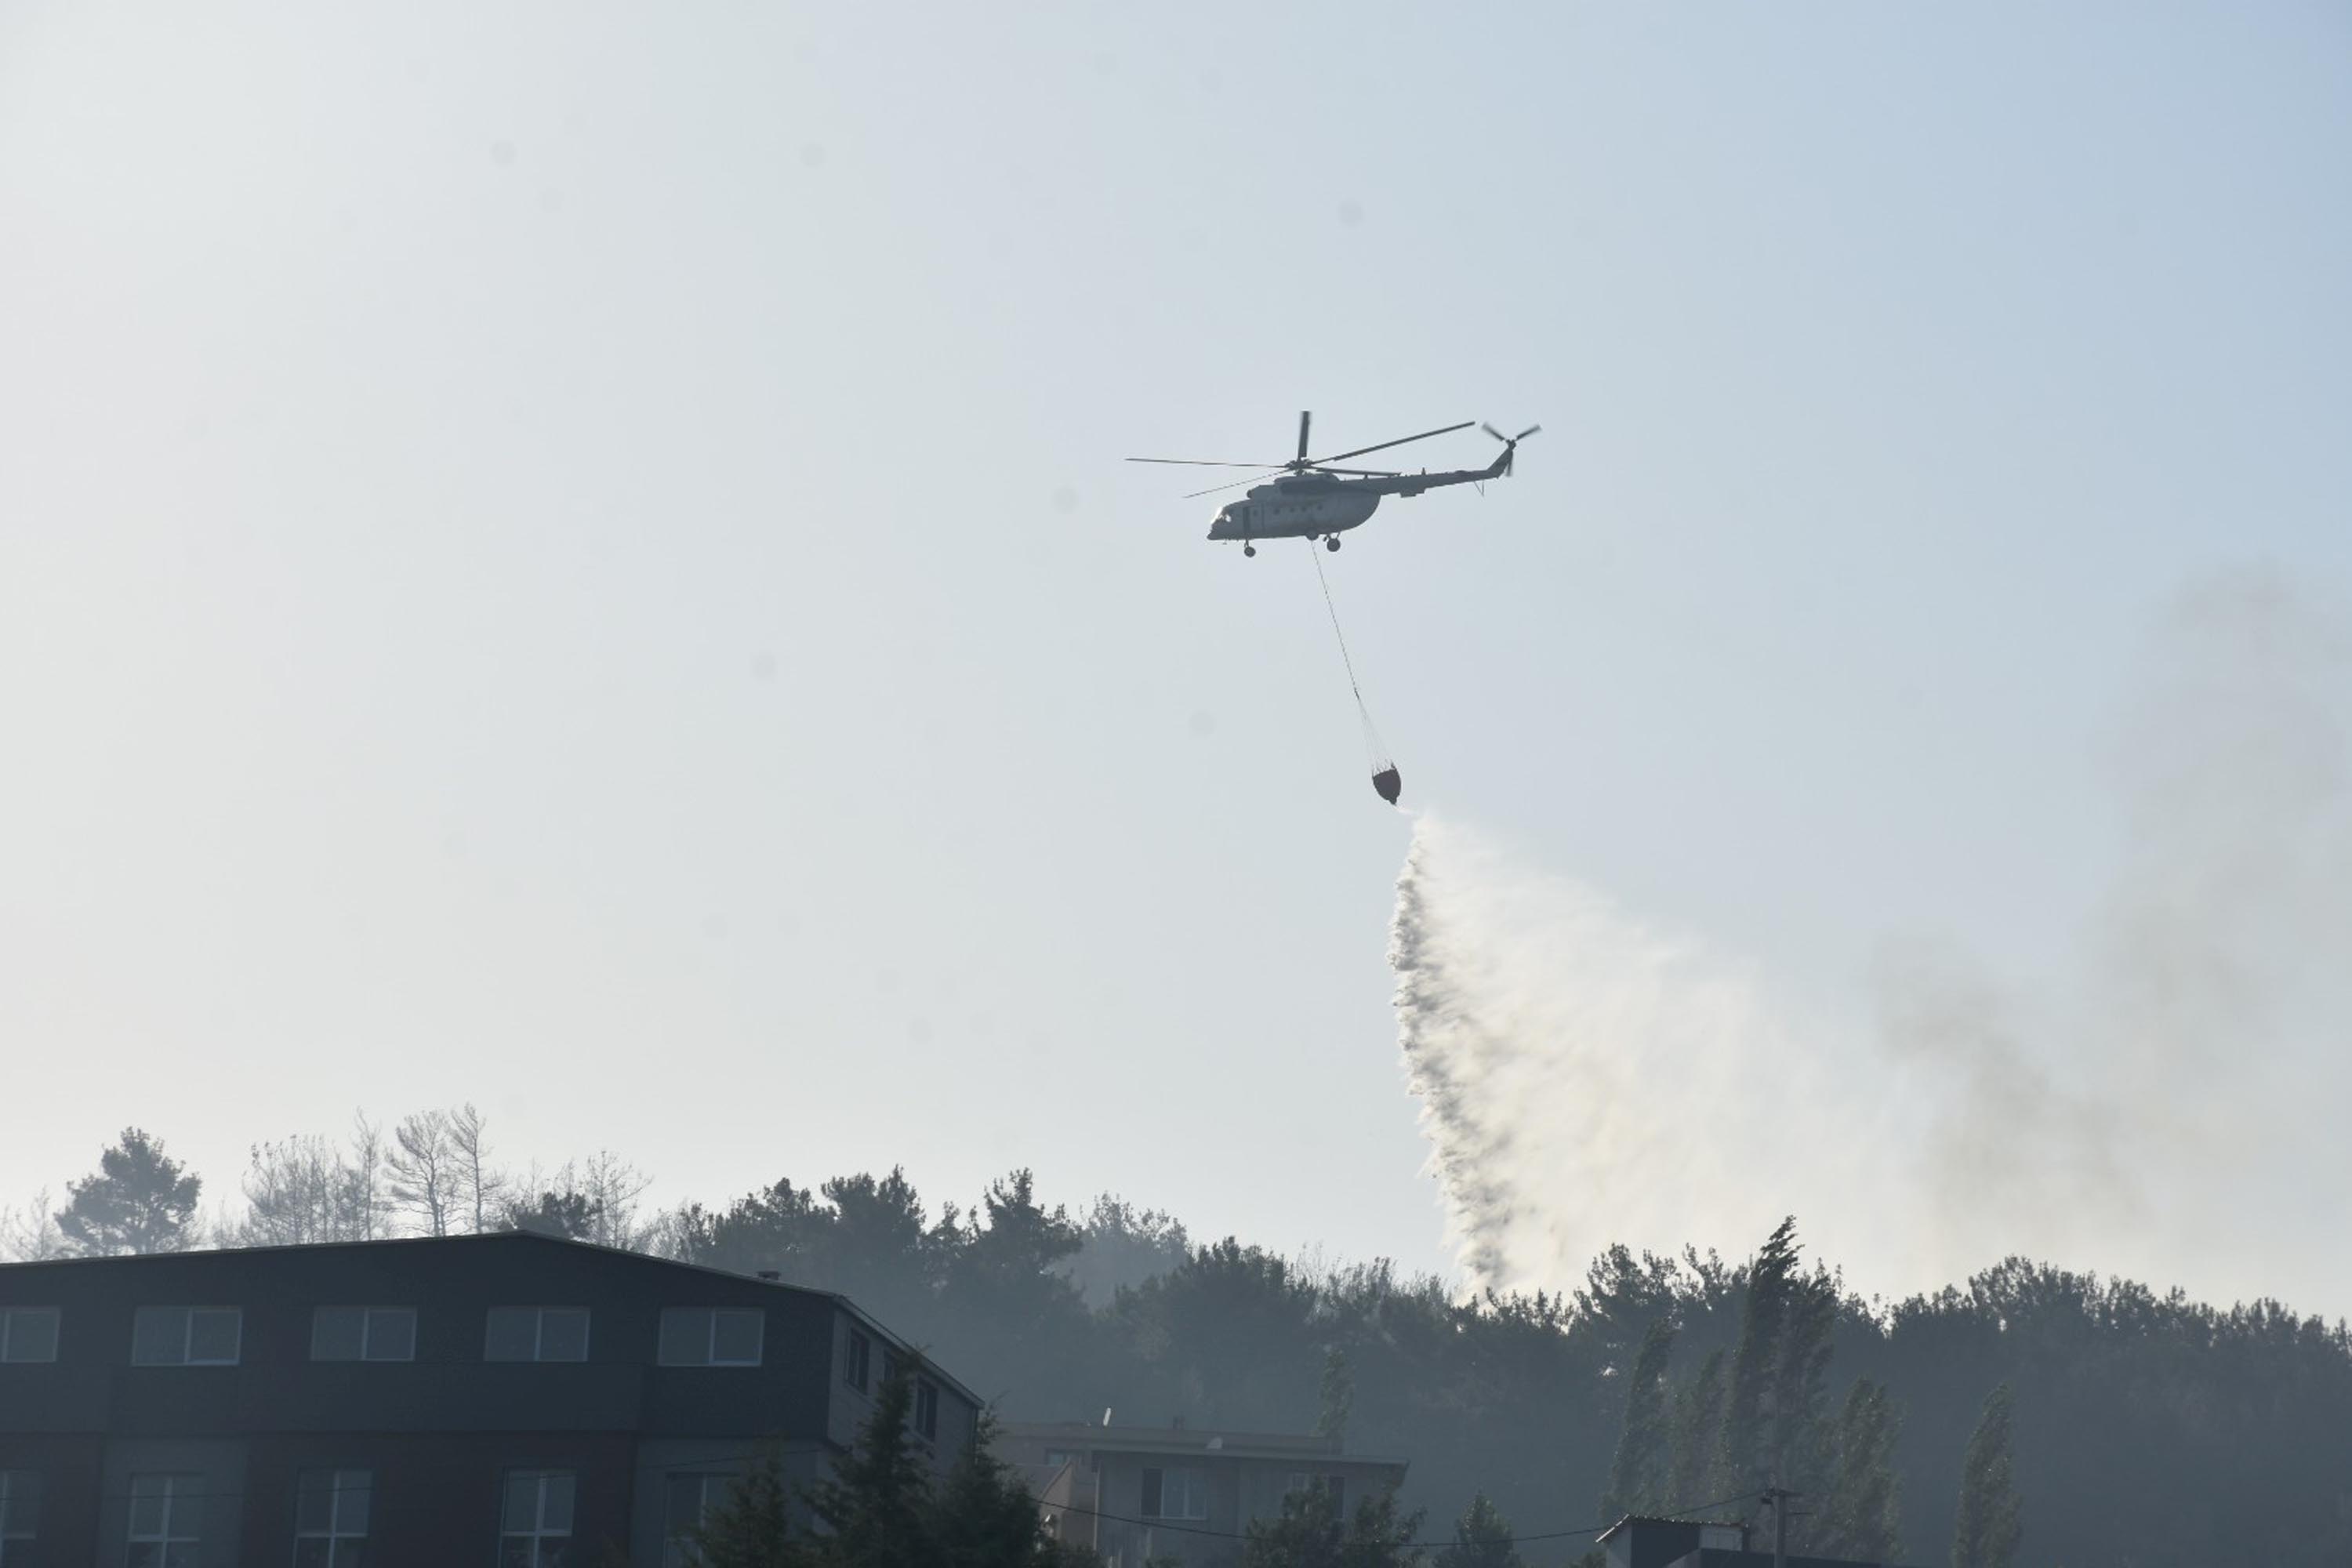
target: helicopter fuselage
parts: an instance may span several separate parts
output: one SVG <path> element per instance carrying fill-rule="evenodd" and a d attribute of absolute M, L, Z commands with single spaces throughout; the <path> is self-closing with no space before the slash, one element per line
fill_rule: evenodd
<path fill-rule="evenodd" d="M 1498 479 L 1507 468 L 1508 453 L 1486 468 L 1359 478 L 1342 478 L 1318 473 L 1290 475 L 1251 489 L 1242 500 L 1228 503 L 1216 513 L 1207 537 L 1214 542 L 1334 536 L 1361 525 L 1372 516 L 1384 495 L 1412 496 L 1430 489 Z"/>

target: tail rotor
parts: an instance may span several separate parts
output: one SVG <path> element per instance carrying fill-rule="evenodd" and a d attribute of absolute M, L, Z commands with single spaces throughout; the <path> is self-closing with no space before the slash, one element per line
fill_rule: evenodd
<path fill-rule="evenodd" d="M 1515 436 L 1506 436 L 1490 424 L 1482 423 L 1480 427 L 1488 435 L 1503 444 L 1505 449 L 1499 472 L 1507 477 L 1512 470 L 1517 444 L 1541 431 L 1540 424 L 1530 426 Z"/>

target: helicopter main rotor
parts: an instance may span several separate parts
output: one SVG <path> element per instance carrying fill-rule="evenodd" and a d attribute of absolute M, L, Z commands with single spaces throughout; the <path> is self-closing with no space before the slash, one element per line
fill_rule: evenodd
<path fill-rule="evenodd" d="M 1331 465 L 1354 458 L 1470 427 L 1475 421 L 1466 421 L 1319 458 L 1307 457 L 1311 428 L 1311 411 L 1301 411 L 1296 458 L 1277 463 L 1246 463 L 1214 460 L 1129 458 L 1128 461 L 1167 465 L 1244 468 L 1258 470 L 1255 477 L 1189 494 L 1184 500 L 1255 483 L 1277 474 L 1328 473 L 1349 477 L 1396 478 L 1394 471 L 1335 468 Z"/>

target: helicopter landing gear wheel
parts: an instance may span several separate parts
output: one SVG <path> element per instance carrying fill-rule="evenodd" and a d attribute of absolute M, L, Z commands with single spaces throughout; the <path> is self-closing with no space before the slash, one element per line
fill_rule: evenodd
<path fill-rule="evenodd" d="M 1337 552 L 1341 548 L 1341 539 L 1335 533 L 1325 540 L 1326 548 L 1331 552 Z"/>
<path fill-rule="evenodd" d="M 1257 553 L 1255 545 L 1250 543 L 1245 543 L 1244 552 L 1246 557 L 1253 557 Z"/>

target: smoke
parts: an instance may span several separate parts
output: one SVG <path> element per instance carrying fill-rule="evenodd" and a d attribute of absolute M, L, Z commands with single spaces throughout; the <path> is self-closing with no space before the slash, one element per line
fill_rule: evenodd
<path fill-rule="evenodd" d="M 1401 1043 L 1463 1267 L 1474 1288 L 1562 1289 L 1610 1242 L 1670 1249 L 1688 1240 L 1741 1255 L 1785 1212 L 1867 1289 L 1927 1289 L 2014 1252 L 2229 1298 L 2279 1294 L 2340 1311 L 2352 1299 L 2352 1261 L 2336 1257 L 2339 1119 L 2352 1038 L 2352 640 L 2346 617 L 2270 574 L 2246 572 L 2195 584 L 2160 616 L 2134 690 L 2101 750 L 2123 843 L 2105 892 L 2083 915 L 2081 943 L 2015 985 L 1950 943 L 1889 934 L 1852 998 L 1794 998 L 1751 962 L 1625 909 L 1595 888 L 1522 864 L 1470 826 L 1423 816 L 1400 878 L 1391 941 Z"/>

